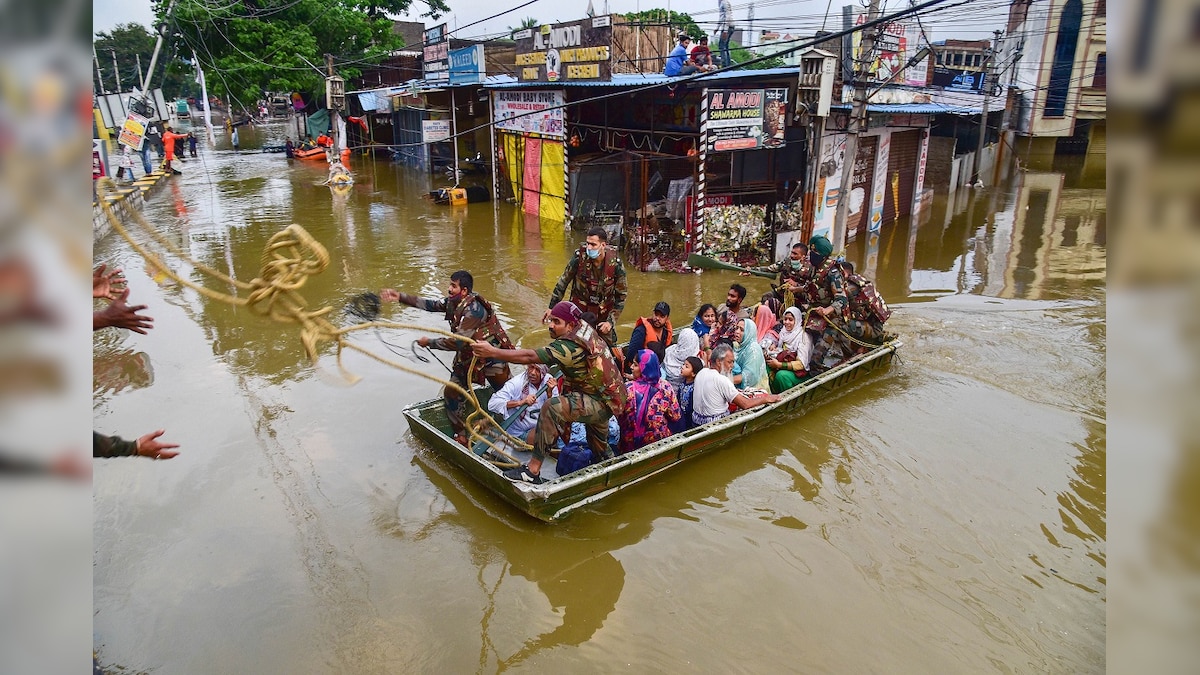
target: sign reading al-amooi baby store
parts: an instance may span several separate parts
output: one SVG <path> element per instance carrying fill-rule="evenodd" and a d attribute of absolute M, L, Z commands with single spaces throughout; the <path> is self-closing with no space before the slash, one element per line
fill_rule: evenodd
<path fill-rule="evenodd" d="M 513 36 L 516 42 L 516 55 L 515 62 L 518 81 L 527 82 L 609 81 L 611 77 L 611 55 L 612 33 L 611 16 L 605 15 L 567 23 L 543 25 L 536 28 L 517 31 Z"/>

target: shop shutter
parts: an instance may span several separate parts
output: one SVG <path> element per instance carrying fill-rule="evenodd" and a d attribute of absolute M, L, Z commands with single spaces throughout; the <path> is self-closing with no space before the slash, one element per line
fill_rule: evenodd
<path fill-rule="evenodd" d="M 885 188 L 883 223 L 892 223 L 896 218 L 910 216 L 920 148 L 921 130 L 912 130 L 892 134 L 888 166 L 887 184 Z M 898 190 L 893 191 L 893 181 L 898 176 Z M 896 195 L 900 199 L 897 206 Z"/>
<path fill-rule="evenodd" d="M 871 136 L 860 138 L 853 167 L 850 200 L 847 212 L 847 237 L 852 233 L 866 232 L 867 216 L 870 211 L 873 178 L 874 174 L 878 137 Z"/>

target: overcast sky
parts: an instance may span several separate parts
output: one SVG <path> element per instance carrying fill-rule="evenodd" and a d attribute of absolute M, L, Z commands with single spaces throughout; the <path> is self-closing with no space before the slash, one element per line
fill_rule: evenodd
<path fill-rule="evenodd" d="M 451 31 L 463 27 L 454 37 L 471 38 L 492 36 L 520 23 L 524 17 L 533 17 L 540 23 L 555 23 L 578 19 L 586 16 L 587 0 L 537 0 L 532 4 L 479 24 L 467 26 L 510 7 L 522 5 L 527 0 L 508 0 L 502 3 L 491 0 L 446 0 L 454 12 L 436 21 L 418 16 L 425 4 L 414 1 L 414 14 L 395 18 L 425 22 L 428 27 L 444 21 Z M 735 22 L 741 27 L 748 27 L 749 6 L 754 5 L 754 28 L 808 36 L 823 27 L 836 31 L 840 7 L 847 1 L 809 0 L 731 0 Z M 932 40 L 951 38 L 977 39 L 990 38 L 993 29 L 1002 28 L 1007 11 L 1006 0 L 975 0 L 970 5 L 949 9 L 939 14 L 926 16 L 922 21 Z M 93 0 L 93 30 L 107 32 L 118 24 L 133 22 L 150 28 L 153 22 L 150 0 Z M 690 14 L 702 28 L 711 33 L 717 22 L 717 0 L 675 0 L 671 2 L 652 0 L 609 0 L 609 12 L 622 13 L 657 7 Z M 894 0 L 883 5 L 885 13 L 909 4 Z M 597 14 L 605 12 L 605 0 L 592 0 Z M 827 6 L 834 15 L 825 19 Z"/>

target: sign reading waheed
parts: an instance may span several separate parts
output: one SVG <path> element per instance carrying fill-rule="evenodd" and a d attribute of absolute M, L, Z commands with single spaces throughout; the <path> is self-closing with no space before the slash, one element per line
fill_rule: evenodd
<path fill-rule="evenodd" d="M 516 65 L 518 80 L 524 82 L 611 81 L 611 61 L 612 28 L 610 16 L 606 15 L 567 23 L 543 25 L 536 28 L 517 31 L 513 36 L 516 42 Z"/>

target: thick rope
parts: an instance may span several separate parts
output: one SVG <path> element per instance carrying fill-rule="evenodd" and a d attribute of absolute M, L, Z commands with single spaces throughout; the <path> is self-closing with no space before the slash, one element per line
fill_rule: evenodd
<path fill-rule="evenodd" d="M 516 447 L 527 449 L 532 446 L 506 433 L 482 407 L 473 391 L 373 353 L 345 339 L 350 333 L 370 328 L 387 328 L 410 329 L 432 333 L 467 343 L 473 342 L 470 338 L 430 327 L 388 322 L 371 321 L 340 329 L 326 318 L 334 310 L 329 306 L 310 311 L 306 309 L 307 303 L 298 291 L 310 277 L 327 269 L 330 259 L 327 250 L 299 225 L 293 224 L 272 236 L 264 250 L 260 275 L 249 282 L 240 282 L 195 261 L 156 232 L 140 213 L 135 213 L 135 220 L 160 243 L 201 272 L 248 292 L 247 297 L 218 292 L 184 278 L 168 267 L 164 261 L 133 238 L 113 211 L 105 196 L 113 193 L 115 185 L 110 178 L 102 178 L 98 183 L 99 202 L 110 224 L 146 262 L 174 281 L 210 299 L 236 306 L 245 306 L 256 314 L 281 323 L 299 324 L 301 328 L 301 341 L 307 355 L 315 367 L 319 366 L 319 344 L 326 342 L 335 342 L 338 369 L 350 385 L 362 379 L 348 372 L 342 364 L 342 349 L 351 349 L 399 370 L 431 380 L 461 394 L 476 409 L 466 417 L 468 436 L 486 445 L 498 454 L 508 456 L 490 440 L 476 432 L 477 423 L 485 419 Z M 478 357 L 473 357 L 467 372 L 474 372 Z"/>

